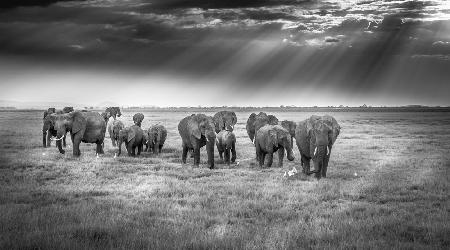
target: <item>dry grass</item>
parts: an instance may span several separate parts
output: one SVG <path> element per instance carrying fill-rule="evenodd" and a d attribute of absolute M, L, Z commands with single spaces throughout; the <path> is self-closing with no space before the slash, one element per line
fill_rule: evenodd
<path fill-rule="evenodd" d="M 95 145 L 82 144 L 81 158 L 73 158 L 70 151 L 65 155 L 60 155 L 55 147 L 45 149 L 41 147 L 41 112 L 0 112 L 0 249 L 43 249 L 139 248 L 160 249 L 224 249 L 370 248 L 450 248 L 449 187 L 450 113 L 333 113 L 342 126 L 342 133 L 333 149 L 328 178 L 317 181 L 308 177 L 282 178 L 284 171 L 299 165 L 298 156 L 294 162 L 285 162 L 284 168 L 259 169 L 254 159 L 254 148 L 245 132 L 245 122 L 249 113 L 238 113 L 238 123 L 236 127 L 238 165 L 221 164 L 216 151 L 216 170 L 206 168 L 206 151 L 202 151 L 202 165 L 198 168 L 192 168 L 192 158 L 187 165 L 181 165 L 181 143 L 177 130 L 178 120 L 189 114 L 178 112 L 169 113 L 157 112 L 145 113 L 144 129 L 159 121 L 168 128 L 168 139 L 161 155 L 157 156 L 146 153 L 136 159 L 123 156 L 113 159 L 114 151 L 108 138 L 105 144 L 105 155 L 97 159 L 95 155 Z M 280 113 L 278 119 L 303 120 L 311 113 Z M 120 119 L 129 125 L 133 114 L 125 112 Z"/>

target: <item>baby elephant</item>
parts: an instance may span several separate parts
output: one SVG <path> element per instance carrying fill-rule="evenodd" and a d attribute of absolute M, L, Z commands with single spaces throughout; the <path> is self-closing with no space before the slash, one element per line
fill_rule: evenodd
<path fill-rule="evenodd" d="M 137 155 L 141 155 L 140 154 L 143 148 L 144 132 L 139 126 L 135 125 L 130 126 L 132 127 L 128 127 L 121 130 L 119 132 L 118 144 L 119 150 L 117 155 L 119 156 L 121 153 L 121 148 L 122 142 L 126 142 L 125 143 L 128 153 L 129 156 L 135 156 L 135 150 L 137 146 L 138 150 Z"/>
<path fill-rule="evenodd" d="M 230 164 L 230 149 L 232 154 L 231 159 L 231 163 L 234 163 L 236 159 L 236 149 L 235 151 L 236 138 L 233 132 L 225 130 L 221 130 L 217 135 L 216 140 L 216 144 L 219 154 L 221 160 L 224 160 L 223 157 L 223 153 L 225 152 L 225 161 L 229 166 Z"/>
<path fill-rule="evenodd" d="M 123 123 L 121 121 L 117 120 L 113 120 L 110 124 L 109 123 L 108 130 L 112 143 L 113 146 L 116 147 L 116 142 L 118 141 L 119 137 L 119 132 L 125 127 Z"/>
<path fill-rule="evenodd" d="M 284 151 L 287 150 L 287 157 L 290 162 L 294 160 L 291 141 L 291 137 L 288 131 L 279 125 L 265 125 L 258 130 L 256 134 L 255 142 L 257 158 L 259 161 L 259 165 L 261 168 L 264 164 L 265 157 L 267 154 L 267 160 L 266 167 L 271 167 L 273 159 L 273 153 L 278 151 L 279 161 L 279 167 L 282 167 L 284 155 Z"/>
<path fill-rule="evenodd" d="M 146 139 L 147 139 L 145 143 L 147 147 L 146 150 L 151 151 L 151 150 L 156 154 L 161 153 L 161 151 L 167 136 L 167 131 L 163 125 L 153 125 L 153 126 L 149 128 L 147 132 Z"/>

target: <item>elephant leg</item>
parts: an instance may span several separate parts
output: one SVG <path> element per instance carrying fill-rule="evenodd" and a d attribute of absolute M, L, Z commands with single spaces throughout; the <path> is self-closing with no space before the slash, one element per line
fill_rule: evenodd
<path fill-rule="evenodd" d="M 46 136 L 46 131 L 43 131 L 43 132 L 42 136 L 43 134 L 42 140 L 43 144 L 42 144 L 44 148 L 47 147 L 47 143 L 46 138 L 47 134 Z"/>
<path fill-rule="evenodd" d="M 281 147 L 278 150 L 278 167 L 281 167 L 279 168 L 283 167 L 283 157 L 284 159 L 285 149 Z"/>
<path fill-rule="evenodd" d="M 66 135 L 64 135 L 63 142 L 63 147 L 66 147 Z"/>
<path fill-rule="evenodd" d="M 132 143 L 130 142 L 129 141 L 126 145 L 127 150 L 128 154 L 128 156 L 133 156 L 132 153 L 133 152 L 132 149 Z"/>
<path fill-rule="evenodd" d="M 97 142 L 96 145 L 97 143 L 96 152 L 98 154 L 104 154 L 102 142 Z"/>
<path fill-rule="evenodd" d="M 73 141 L 73 155 L 76 156 L 80 156 L 80 151 L 79 147 L 81 142 L 81 136 L 76 135 L 72 137 Z"/>
<path fill-rule="evenodd" d="M 116 142 L 114 138 L 115 137 L 111 137 L 112 146 L 115 147 L 116 147 Z"/>
<path fill-rule="evenodd" d="M 226 148 L 224 154 L 225 152 L 225 161 L 229 166 L 230 162 L 230 149 Z"/>
<path fill-rule="evenodd" d="M 218 150 L 219 152 L 220 161 L 221 160 L 223 160 L 223 151 L 222 150 Z"/>
<path fill-rule="evenodd" d="M 267 152 L 267 160 L 266 167 L 269 168 L 272 166 L 273 160 L 273 152 L 269 152 L 268 154 Z"/>
<path fill-rule="evenodd" d="M 256 159 L 260 166 L 261 168 L 263 163 L 264 163 L 264 159 L 263 159 L 261 164 L 261 160 L 263 153 L 259 144 L 256 144 L 255 147 L 256 155 Z"/>
<path fill-rule="evenodd" d="M 261 169 L 264 165 L 264 164 L 266 153 L 262 152 L 261 151 L 258 157 L 259 157 L 259 165 Z"/>
<path fill-rule="evenodd" d="M 182 147 L 183 147 L 182 156 L 182 163 L 185 164 L 186 164 L 186 161 L 188 150 L 187 146 L 183 144 Z"/>
<path fill-rule="evenodd" d="M 50 147 L 51 145 L 51 134 L 49 130 L 45 133 L 47 133 L 46 137 L 46 141 L 47 147 Z"/>
<path fill-rule="evenodd" d="M 162 149 L 163 145 L 161 143 L 159 146 L 159 153 L 163 152 L 162 151 Z"/>
<path fill-rule="evenodd" d="M 141 144 L 137 147 L 138 149 L 137 155 L 139 156 L 140 155 L 143 148 L 143 145 Z"/>
<path fill-rule="evenodd" d="M 200 160 L 200 149 L 197 145 L 194 149 L 194 164 L 195 166 L 199 166 Z"/>
<path fill-rule="evenodd" d="M 231 150 L 232 157 L 231 155 L 231 162 L 234 163 L 236 159 L 236 154 L 235 145 L 233 142 Z"/>

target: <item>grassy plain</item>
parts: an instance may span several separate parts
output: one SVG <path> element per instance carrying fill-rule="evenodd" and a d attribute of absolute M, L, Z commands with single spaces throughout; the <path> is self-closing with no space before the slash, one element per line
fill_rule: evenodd
<path fill-rule="evenodd" d="M 206 152 L 203 148 L 200 168 L 193 168 L 191 158 L 185 166 L 181 164 L 181 142 L 177 129 L 178 121 L 191 113 L 179 112 L 145 112 L 144 129 L 157 122 L 167 126 L 168 138 L 162 154 L 158 156 L 147 153 L 133 159 L 125 155 L 113 159 L 116 149 L 112 147 L 108 137 L 105 143 L 105 155 L 95 158 L 95 145 L 82 144 L 80 159 L 72 156 L 70 138 L 67 153 L 61 156 L 53 144 L 51 148 L 41 148 L 42 111 L 6 111 L 0 113 L 0 249 L 94 249 L 98 248 L 129 249 L 253 249 L 418 248 L 448 249 L 450 245 L 450 173 L 450 113 L 431 113 L 345 112 L 331 113 L 341 125 L 342 131 L 333 149 L 327 178 L 319 181 L 305 177 L 283 179 L 284 171 L 300 164 L 298 149 L 293 150 L 297 160 L 293 162 L 285 161 L 284 168 L 259 169 L 254 159 L 254 148 L 246 134 L 245 125 L 249 112 L 237 113 L 238 123 L 236 127 L 238 165 L 221 165 L 216 151 L 216 170 L 206 168 Z M 313 114 L 305 112 L 277 112 L 278 119 L 302 120 Z M 125 111 L 120 119 L 130 126 L 133 113 Z"/>

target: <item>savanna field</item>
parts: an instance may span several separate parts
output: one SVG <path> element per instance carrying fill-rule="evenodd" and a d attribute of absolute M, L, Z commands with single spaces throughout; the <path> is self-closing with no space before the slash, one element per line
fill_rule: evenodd
<path fill-rule="evenodd" d="M 121 157 L 113 158 L 117 149 L 112 147 L 108 132 L 105 141 L 105 154 L 97 158 L 95 152 L 95 144 L 81 144 L 81 158 L 73 158 L 70 137 L 65 155 L 60 155 L 53 141 L 50 148 L 42 148 L 42 111 L 1 111 L 0 119 L 0 249 L 132 249 L 284 249 L 387 248 L 446 249 L 450 248 L 450 171 L 450 112 L 360 112 L 331 112 L 341 126 L 341 133 L 333 147 L 327 177 L 318 181 L 311 176 L 283 177 L 284 172 L 295 166 L 300 170 L 299 150 L 294 146 L 295 161 L 290 162 L 285 158 L 283 169 L 276 167 L 278 158 L 275 153 L 272 169 L 259 169 L 255 159 L 255 149 L 244 128 L 250 112 L 236 112 L 238 120 L 234 130 L 237 137 L 237 164 L 229 166 L 220 162 L 218 154 L 215 148 L 215 170 L 206 167 L 206 149 L 202 147 L 200 167 L 192 167 L 193 159 L 189 157 L 186 165 L 181 164 L 181 140 L 177 129 L 178 121 L 193 112 L 166 112 L 144 111 L 145 118 L 142 127 L 146 129 L 152 124 L 159 123 L 167 127 L 168 135 L 162 153 L 157 157 L 147 151 L 135 158 L 128 157 L 123 144 Z M 267 112 L 276 115 L 280 121 L 285 120 L 301 121 L 318 112 Z M 131 125 L 134 112 L 123 110 L 120 119 L 127 125 Z"/>

